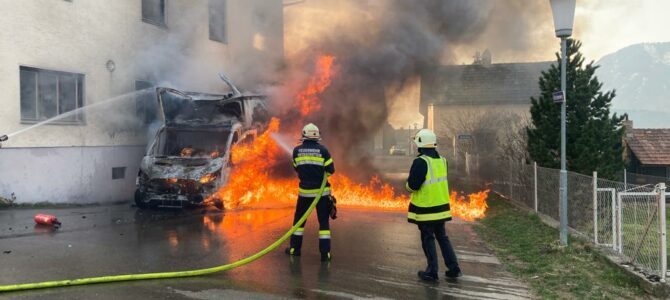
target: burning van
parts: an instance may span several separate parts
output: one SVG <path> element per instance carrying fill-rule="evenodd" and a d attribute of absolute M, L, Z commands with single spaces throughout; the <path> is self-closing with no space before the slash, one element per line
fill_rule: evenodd
<path fill-rule="evenodd" d="M 220 95 L 186 92 L 168 88 L 157 88 L 158 111 L 159 117 L 163 122 L 148 146 L 146 154 L 142 160 L 137 180 L 137 188 L 135 194 L 135 203 L 139 208 L 158 207 L 169 207 L 178 208 L 203 204 L 205 200 L 227 182 L 227 178 L 231 165 L 229 152 L 232 146 L 238 143 L 248 143 L 253 141 L 259 132 L 263 131 L 269 118 L 266 106 L 266 99 L 262 96 L 251 96 L 238 93 L 225 95 Z M 218 208 L 223 209 L 221 201 L 215 200 L 213 204 Z"/>

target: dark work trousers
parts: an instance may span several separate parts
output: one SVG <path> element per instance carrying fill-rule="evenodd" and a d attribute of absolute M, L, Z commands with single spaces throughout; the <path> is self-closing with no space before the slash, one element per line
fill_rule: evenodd
<path fill-rule="evenodd" d="M 455 252 L 446 234 L 445 226 L 445 222 L 433 222 L 418 225 L 421 235 L 422 247 L 427 260 L 427 266 L 426 271 L 427 273 L 436 275 L 438 272 L 438 261 L 435 243 L 436 238 L 441 250 L 443 258 L 448 269 L 453 271 L 460 270 Z"/>
<path fill-rule="evenodd" d="M 316 209 L 319 225 L 319 248 L 321 253 L 326 253 L 330 252 L 331 243 L 330 242 L 331 238 L 329 224 L 329 208 L 330 202 L 329 196 L 323 196 L 319 201 L 316 207 Z M 308 209 L 314 199 L 313 197 L 298 197 L 294 217 L 293 224 L 294 226 Z M 290 243 L 290 247 L 296 250 L 296 252 L 300 252 L 302 243 L 306 220 L 295 233 L 291 236 Z"/>

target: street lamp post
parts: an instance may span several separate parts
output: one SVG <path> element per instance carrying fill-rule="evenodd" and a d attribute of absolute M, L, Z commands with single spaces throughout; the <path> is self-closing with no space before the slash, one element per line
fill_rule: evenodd
<path fill-rule="evenodd" d="M 568 239 L 568 213 L 568 201 L 567 197 L 568 193 L 566 159 L 566 104 L 567 100 L 566 89 L 566 74 L 567 52 L 567 38 L 572 35 L 572 31 L 576 4 L 576 0 L 550 0 L 554 22 L 556 36 L 561 39 L 561 90 L 563 98 L 561 105 L 561 160 L 560 183 L 560 242 L 563 246 L 567 245 Z"/>

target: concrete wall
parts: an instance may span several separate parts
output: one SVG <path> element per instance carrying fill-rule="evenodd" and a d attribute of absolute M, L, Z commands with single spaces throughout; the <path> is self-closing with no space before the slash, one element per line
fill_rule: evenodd
<path fill-rule="evenodd" d="M 218 93 L 226 92 L 227 88 L 218 77 L 218 72 L 224 71 L 243 89 L 255 89 L 258 83 L 272 81 L 273 71 L 283 65 L 283 6 L 281 0 L 227 0 L 227 42 L 223 43 L 209 39 L 209 0 L 166 0 L 166 27 L 142 22 L 141 0 L 20 0 L 0 0 L 4 14 L 0 19 L 0 134 L 12 133 L 31 126 L 20 119 L 20 66 L 84 74 L 84 106 L 98 106 L 85 110 L 85 123 L 76 125 L 45 125 L 13 137 L 0 148 L 0 197 L 9 197 L 13 191 L 20 202 L 50 201 L 55 202 L 93 202 L 126 200 L 150 129 L 138 120 L 135 109 L 136 95 L 132 94 L 136 80 L 150 81 L 159 85 L 194 91 Z M 111 182 L 111 168 L 120 164 L 127 167 L 125 180 Z M 114 61 L 116 68 L 112 73 L 105 67 L 108 60 Z"/>
<path fill-rule="evenodd" d="M 13 193 L 17 202 L 22 203 L 51 202 L 56 203 L 96 203 L 132 200 L 139 163 L 145 150 L 143 146 L 116 146 L 114 147 L 66 147 L 44 148 L 9 148 L 0 150 L 0 196 L 10 198 Z M 124 179 L 112 180 L 112 171 L 113 167 L 126 167 Z"/>

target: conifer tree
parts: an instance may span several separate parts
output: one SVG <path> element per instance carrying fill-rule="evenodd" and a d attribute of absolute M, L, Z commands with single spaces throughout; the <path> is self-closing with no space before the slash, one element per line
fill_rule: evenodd
<path fill-rule="evenodd" d="M 566 90 L 567 98 L 567 150 L 566 154 L 568 170 L 588 175 L 597 170 L 600 176 L 613 179 L 624 166 L 622 154 L 623 117 L 610 113 L 611 103 L 615 96 L 615 91 L 601 92 L 602 84 L 595 75 L 597 67 L 593 62 L 585 64 L 585 59 L 579 51 L 581 45 L 579 41 L 568 39 L 567 80 Z M 557 62 L 547 70 L 542 72 L 539 82 L 541 94 L 538 98 L 531 98 L 531 111 L 532 125 L 527 128 L 528 136 L 528 151 L 531 158 L 543 167 L 560 168 L 560 104 L 553 102 L 552 93 L 560 90 L 560 55 L 557 53 Z"/>

